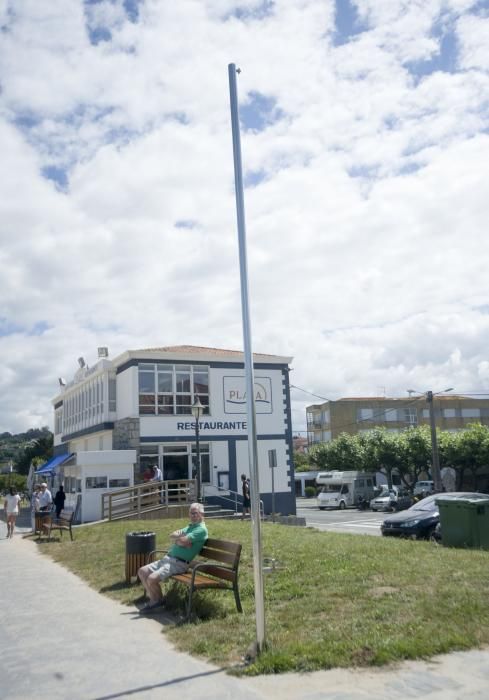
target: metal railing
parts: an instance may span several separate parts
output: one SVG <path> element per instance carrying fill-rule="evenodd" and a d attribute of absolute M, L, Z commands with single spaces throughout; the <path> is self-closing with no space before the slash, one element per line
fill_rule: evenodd
<path fill-rule="evenodd" d="M 241 494 L 226 488 L 218 486 L 212 488 L 217 488 L 218 494 L 219 499 L 225 501 L 229 501 L 232 505 L 235 513 L 242 509 L 242 504 L 243 498 Z M 261 498 L 259 502 L 260 506 L 260 519 L 264 519 L 264 504 Z M 205 500 L 205 484 L 202 488 L 202 494 L 204 502 Z M 230 495 L 221 495 L 221 491 Z"/>
<path fill-rule="evenodd" d="M 185 480 L 173 480 L 158 482 L 150 482 L 102 494 L 102 518 L 112 520 L 127 517 L 138 517 L 142 514 L 152 511 L 157 511 L 172 505 L 181 505 L 195 501 L 197 491 L 195 478 Z"/>

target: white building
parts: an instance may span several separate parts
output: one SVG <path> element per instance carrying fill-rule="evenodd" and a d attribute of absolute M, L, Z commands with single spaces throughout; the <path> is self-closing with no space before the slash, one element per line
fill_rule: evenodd
<path fill-rule="evenodd" d="M 128 478 L 127 468 L 122 468 L 120 460 L 103 456 L 124 449 L 126 462 L 134 460 L 133 479 L 138 482 L 146 467 L 159 463 L 165 480 L 192 478 L 195 453 L 195 422 L 190 409 L 196 396 L 206 408 L 199 422 L 202 481 L 206 501 L 216 499 L 219 487 L 240 493 L 240 474 L 249 474 L 244 364 L 242 352 L 190 346 L 178 346 L 127 351 L 110 361 L 106 348 L 99 348 L 99 360 L 89 368 L 82 357 L 73 381 L 66 383 L 60 379 L 61 391 L 53 400 L 55 414 L 54 457 L 75 453 L 76 457 L 65 462 L 64 473 L 75 481 L 77 491 L 86 493 L 87 488 L 108 490 L 110 482 L 124 486 Z M 254 362 L 260 492 L 267 513 L 272 509 L 272 478 L 269 463 L 269 450 L 275 450 L 277 465 L 274 474 L 275 510 L 283 514 L 295 514 L 292 436 L 289 385 L 289 357 L 254 354 Z M 75 473 L 77 465 L 87 462 L 80 454 L 95 451 L 99 454 L 91 460 L 90 474 Z M 93 473 L 97 464 L 101 475 Z M 113 467 L 101 468 L 106 461 Z"/>

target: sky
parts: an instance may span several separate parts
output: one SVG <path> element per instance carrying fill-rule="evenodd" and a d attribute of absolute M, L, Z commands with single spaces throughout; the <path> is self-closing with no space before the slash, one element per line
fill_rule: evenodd
<path fill-rule="evenodd" d="M 489 153 L 489 2 L 473 0 L 54 0 L 0 0 L 0 431 L 18 432 L 53 423 L 51 399 L 58 393 L 58 377 L 73 378 L 80 355 L 93 365 L 99 346 L 108 346 L 111 358 L 128 349 L 187 344 L 239 350 L 243 348 L 238 248 L 227 64 L 239 65 L 238 86 L 244 178 L 252 341 L 253 351 L 292 357 L 293 432 L 305 431 L 305 407 L 324 399 L 359 396 L 407 396 L 407 390 L 489 393 L 488 173 Z"/>

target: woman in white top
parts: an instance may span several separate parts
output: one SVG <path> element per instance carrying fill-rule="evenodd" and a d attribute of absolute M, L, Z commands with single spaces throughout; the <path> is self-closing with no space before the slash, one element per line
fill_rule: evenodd
<path fill-rule="evenodd" d="M 14 531 L 16 519 L 19 513 L 20 496 L 17 493 L 15 488 L 10 487 L 9 494 L 5 497 L 4 508 L 6 512 L 7 526 L 7 538 L 12 538 Z"/>

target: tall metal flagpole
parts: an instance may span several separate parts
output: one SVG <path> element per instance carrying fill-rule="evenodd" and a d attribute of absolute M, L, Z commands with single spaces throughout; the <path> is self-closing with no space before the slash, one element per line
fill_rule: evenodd
<path fill-rule="evenodd" d="M 246 236 L 240 134 L 236 78 L 237 70 L 235 64 L 228 64 L 234 164 L 240 271 L 242 317 L 246 382 L 248 433 L 248 448 L 250 475 L 250 485 L 253 553 L 257 647 L 258 652 L 263 650 L 265 642 L 264 589 L 263 581 L 260 512 L 260 501 L 255 403 L 254 394 L 254 378 L 249 305 Z"/>

